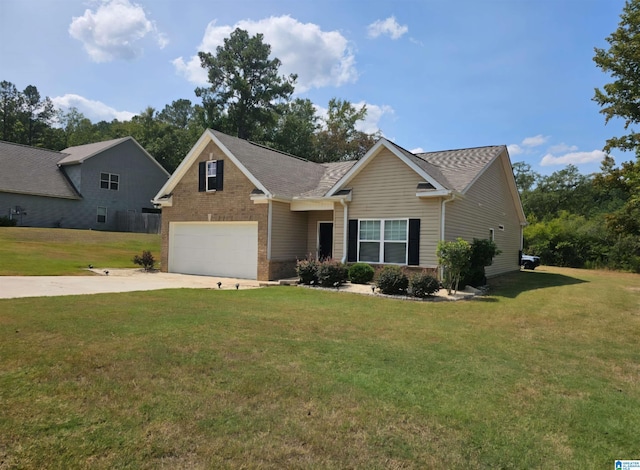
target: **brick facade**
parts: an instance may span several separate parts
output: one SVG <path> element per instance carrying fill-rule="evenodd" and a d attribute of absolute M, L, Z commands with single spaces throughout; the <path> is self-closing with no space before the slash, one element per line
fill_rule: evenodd
<path fill-rule="evenodd" d="M 267 258 L 268 218 L 268 204 L 255 204 L 250 198 L 250 193 L 256 186 L 233 164 L 213 142 L 210 142 L 193 163 L 172 191 L 173 206 L 162 208 L 161 261 L 161 270 L 167 272 L 168 265 L 169 223 L 175 222 L 240 221 L 258 221 L 258 267 L 257 280 L 264 280 L 273 279 L 271 266 Z M 210 160 L 212 153 L 212 160 L 225 160 L 224 175 L 224 190 L 216 192 L 198 192 L 198 166 L 199 162 Z"/>

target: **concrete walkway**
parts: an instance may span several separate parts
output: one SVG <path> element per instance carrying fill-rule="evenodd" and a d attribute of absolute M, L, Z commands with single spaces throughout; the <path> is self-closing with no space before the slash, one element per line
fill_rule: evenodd
<path fill-rule="evenodd" d="M 74 295 L 156 290 L 171 288 L 195 288 L 218 289 L 217 282 L 221 282 L 221 289 L 235 289 L 238 283 L 240 289 L 255 288 L 276 283 L 265 283 L 253 280 L 224 278 L 155 272 L 147 273 L 139 269 L 93 269 L 94 275 L 82 276 L 0 276 L 0 298 L 11 298 Z"/>

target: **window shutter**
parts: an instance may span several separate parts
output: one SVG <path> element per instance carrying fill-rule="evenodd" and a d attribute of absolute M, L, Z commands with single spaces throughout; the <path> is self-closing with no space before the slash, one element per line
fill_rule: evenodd
<path fill-rule="evenodd" d="M 348 243 L 347 262 L 357 262 L 358 225 L 358 219 L 350 219 L 348 222 Z"/>
<path fill-rule="evenodd" d="M 419 256 L 420 234 L 420 219 L 409 219 L 409 228 L 408 251 L 408 265 L 413 266 L 419 266 Z"/>
<path fill-rule="evenodd" d="M 224 164 L 224 160 L 217 160 L 216 165 L 216 190 L 218 191 L 222 191 L 223 189 L 223 176 Z"/>
<path fill-rule="evenodd" d="M 202 192 L 206 191 L 206 162 L 200 162 L 199 165 L 199 181 L 198 192 Z"/>

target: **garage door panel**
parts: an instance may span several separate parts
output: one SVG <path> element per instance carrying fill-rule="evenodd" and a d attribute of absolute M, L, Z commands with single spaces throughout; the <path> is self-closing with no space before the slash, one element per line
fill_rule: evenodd
<path fill-rule="evenodd" d="M 171 223 L 169 230 L 169 272 L 252 279 L 257 279 L 257 242 L 258 236 L 257 223 L 246 223 L 220 222 L 218 223 Z"/>

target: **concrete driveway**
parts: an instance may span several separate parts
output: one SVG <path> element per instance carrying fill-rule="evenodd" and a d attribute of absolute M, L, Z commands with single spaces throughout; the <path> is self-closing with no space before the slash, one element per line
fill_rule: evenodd
<path fill-rule="evenodd" d="M 239 283 L 239 289 L 256 288 L 269 284 L 253 280 L 224 278 L 167 273 L 155 272 L 147 273 L 139 269 L 93 269 L 93 275 L 83 276 L 0 276 L 0 298 L 11 298 L 109 293 L 156 290 L 171 288 L 193 288 L 218 289 L 217 282 L 221 282 L 221 289 L 236 289 L 235 285 Z M 109 272 L 108 276 L 105 271 Z"/>

